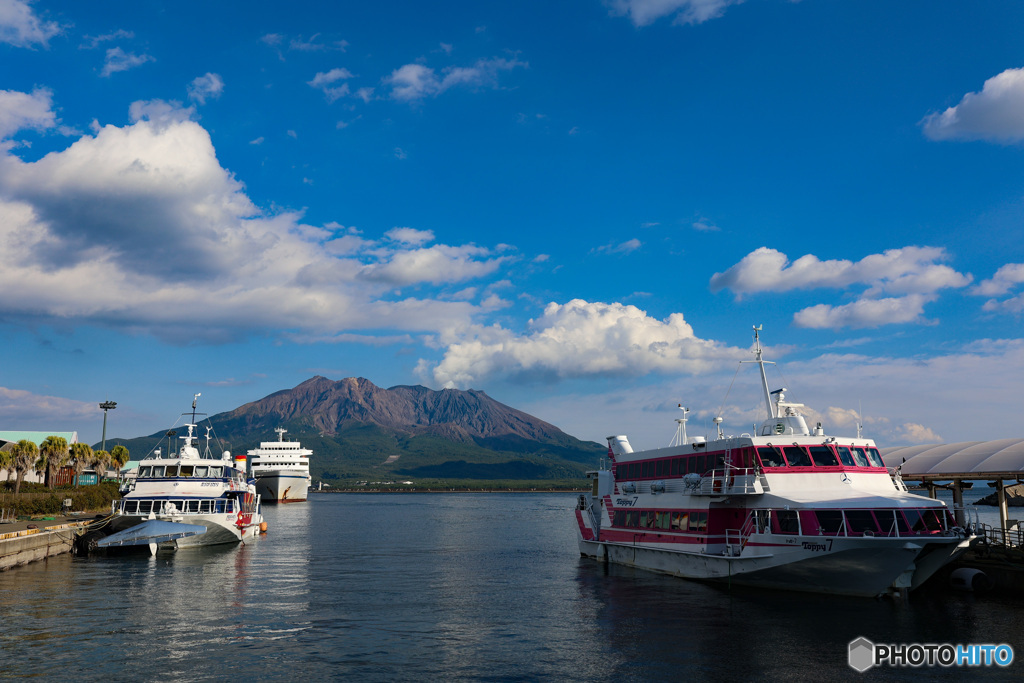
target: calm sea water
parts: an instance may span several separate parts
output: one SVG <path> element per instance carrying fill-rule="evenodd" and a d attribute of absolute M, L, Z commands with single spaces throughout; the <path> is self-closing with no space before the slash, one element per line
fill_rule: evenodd
<path fill-rule="evenodd" d="M 58 557 L 0 574 L 0 676 L 121 681 L 343 679 L 367 680 L 582 681 L 759 680 L 822 681 L 862 678 L 847 666 L 847 643 L 861 635 L 877 643 L 1009 643 L 1017 654 L 1017 662 L 1006 670 L 873 670 L 864 678 L 907 679 L 1019 678 L 1024 670 L 1024 602 L 993 595 L 914 593 L 907 602 L 751 591 L 693 582 L 580 560 L 572 531 L 574 494 L 319 494 L 307 503 L 265 508 L 270 534 L 248 545 L 125 557 Z"/>

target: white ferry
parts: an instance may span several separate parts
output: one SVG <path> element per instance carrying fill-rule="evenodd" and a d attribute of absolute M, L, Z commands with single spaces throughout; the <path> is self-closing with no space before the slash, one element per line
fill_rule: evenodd
<path fill-rule="evenodd" d="M 311 480 L 309 470 L 309 457 L 313 451 L 303 448 L 297 441 L 288 441 L 284 439 L 285 429 L 277 427 L 278 440 L 273 442 L 261 442 L 259 448 L 248 451 L 252 476 L 255 480 L 256 489 L 265 502 L 301 502 L 306 500 Z"/>
<path fill-rule="evenodd" d="M 908 493 L 897 471 L 887 470 L 872 439 L 856 438 L 827 436 L 820 423 L 811 431 L 801 413 L 802 404 L 785 402 L 784 389 L 769 391 L 759 339 L 760 326 L 755 328 L 755 361 L 758 366 L 768 415 L 755 434 L 724 435 L 720 416 L 713 419 L 718 433 L 711 439 L 686 436 L 686 408 L 671 446 L 634 453 L 625 436 L 608 436 L 611 469 L 587 473 L 594 480 L 591 494 L 581 495 L 575 514 L 581 555 L 682 577 L 794 590 L 865 596 L 911 591 L 970 546 L 975 537 L 955 520 L 943 502 Z"/>
<path fill-rule="evenodd" d="M 210 454 L 208 429 L 205 453 L 200 455 L 194 430 L 197 424 L 189 423 L 179 452 L 162 456 L 159 448 L 139 463 L 138 472 L 121 499 L 113 502 L 111 516 L 92 525 L 79 541 L 78 548 L 85 552 L 97 549 L 148 545 L 151 551 L 240 542 L 257 536 L 265 527 L 261 512 L 260 498 L 253 485 L 246 477 L 244 457 L 235 461 L 226 450 L 219 459 Z"/>

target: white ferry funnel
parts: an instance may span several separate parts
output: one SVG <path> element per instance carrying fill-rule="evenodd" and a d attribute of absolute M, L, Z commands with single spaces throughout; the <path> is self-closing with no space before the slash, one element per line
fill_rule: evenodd
<path fill-rule="evenodd" d="M 624 435 L 617 435 L 606 437 L 612 450 L 616 455 L 620 455 L 632 453 L 633 450 L 628 441 L 628 438 Z"/>

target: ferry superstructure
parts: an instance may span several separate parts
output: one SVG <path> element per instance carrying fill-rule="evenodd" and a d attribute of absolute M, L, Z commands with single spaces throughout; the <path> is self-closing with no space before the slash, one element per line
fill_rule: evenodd
<path fill-rule="evenodd" d="M 257 491 L 265 502 L 301 502 L 306 500 L 310 483 L 309 458 L 312 454 L 311 449 L 302 448 L 299 442 L 284 440 L 285 429 L 277 427 L 278 441 L 261 442 L 259 448 L 248 451 L 251 473 L 254 479 Z"/>
<path fill-rule="evenodd" d="M 758 366 L 768 417 L 753 434 L 725 435 L 721 416 L 715 418 L 715 437 L 687 437 L 685 409 L 670 447 L 634 452 L 625 436 L 608 436 L 611 469 L 591 472 L 592 491 L 580 497 L 575 513 L 580 553 L 586 557 L 696 579 L 716 580 L 773 588 L 861 596 L 900 593 L 919 587 L 932 574 L 968 548 L 974 536 L 956 522 L 943 502 L 909 493 L 896 472 L 887 470 L 872 439 L 826 435 L 820 423 L 810 430 L 798 404 L 785 401 L 784 389 L 769 391 L 757 327 L 753 362 Z"/>

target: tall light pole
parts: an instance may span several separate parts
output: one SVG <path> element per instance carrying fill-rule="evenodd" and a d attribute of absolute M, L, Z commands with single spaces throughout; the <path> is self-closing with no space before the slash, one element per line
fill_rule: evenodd
<path fill-rule="evenodd" d="M 104 415 L 102 435 L 102 450 L 106 451 L 105 441 L 106 437 L 107 412 L 116 408 L 117 403 L 109 400 L 99 404 L 100 409 L 104 410 Z"/>

